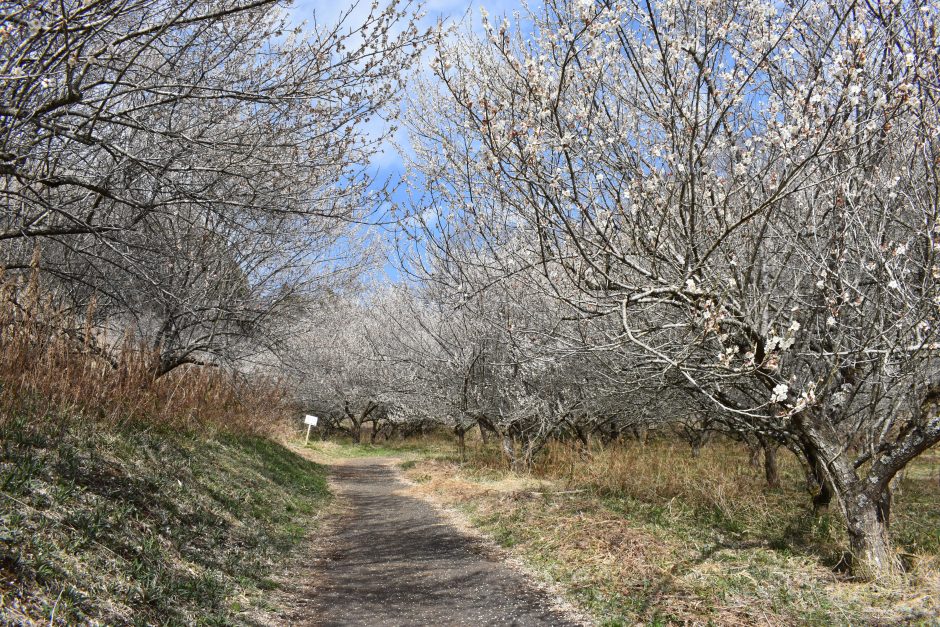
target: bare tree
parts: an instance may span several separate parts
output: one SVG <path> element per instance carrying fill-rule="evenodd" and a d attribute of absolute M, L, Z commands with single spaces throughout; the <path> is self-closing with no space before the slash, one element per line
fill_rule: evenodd
<path fill-rule="evenodd" d="M 425 85 L 415 103 L 416 180 L 426 192 L 405 226 L 431 240 L 423 252 L 454 278 L 471 271 L 484 274 L 488 285 L 514 280 L 560 301 L 585 325 L 584 346 L 613 351 L 638 367 L 637 382 L 664 371 L 719 410 L 727 425 L 789 445 L 819 476 L 821 490 L 834 494 L 845 517 L 858 575 L 883 576 L 899 568 L 889 542 L 890 479 L 940 438 L 936 370 L 938 153 L 938 6 L 911 3 L 769 3 L 758 0 L 742 3 L 549 2 L 514 30 L 508 21 L 488 25 L 484 41 L 468 35 L 441 44 L 434 67 L 439 83 Z"/>
<path fill-rule="evenodd" d="M 186 362 L 211 362 L 240 356 L 253 344 L 275 341 L 267 333 L 285 325 L 272 323 L 320 291 L 357 274 L 365 258 L 359 253 L 360 227 L 382 198 L 378 186 L 369 191 L 368 161 L 382 139 L 365 133 L 365 124 L 394 101 L 401 88 L 401 73 L 419 53 L 424 36 L 415 26 L 415 8 L 409 1 L 370 6 L 360 22 L 353 23 L 354 6 L 345 10 L 335 24 L 291 28 L 274 0 L 221 0 L 214 2 L 115 0 L 63 2 L 0 2 L 3 28 L 0 37 L 0 195 L 4 201 L 0 225 L 0 254 L 8 272 L 24 267 L 38 243 L 42 250 L 42 269 L 59 282 L 58 290 L 81 312 L 94 297 L 100 321 L 131 328 L 159 354 L 154 372 L 158 375 Z"/>

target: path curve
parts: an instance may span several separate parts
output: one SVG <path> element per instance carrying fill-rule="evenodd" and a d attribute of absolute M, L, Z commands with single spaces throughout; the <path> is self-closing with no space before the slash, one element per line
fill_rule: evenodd
<path fill-rule="evenodd" d="M 312 624 L 327 626 L 340 625 L 396 626 L 417 625 L 469 625 L 566 626 L 579 624 L 554 606 L 550 594 L 533 586 L 521 573 L 496 559 L 480 540 L 461 532 L 426 502 L 403 493 L 407 487 L 399 478 L 392 460 L 370 458 L 350 460 L 332 467 L 332 484 L 344 505 L 342 516 L 331 525 L 334 532 L 319 543 L 323 552 L 313 578 L 316 583 L 308 609 Z"/>

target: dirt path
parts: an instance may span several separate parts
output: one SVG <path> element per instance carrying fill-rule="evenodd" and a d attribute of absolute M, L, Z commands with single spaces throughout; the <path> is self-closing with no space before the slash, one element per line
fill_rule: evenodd
<path fill-rule="evenodd" d="M 549 594 L 534 587 L 522 574 L 496 559 L 480 541 L 461 532 L 426 502 L 404 494 L 407 485 L 399 480 L 392 460 L 358 459 L 333 466 L 333 487 L 346 507 L 340 518 L 332 522 L 332 533 L 320 542 L 322 558 L 309 577 L 306 621 L 315 625 L 517 625 L 522 626 L 579 624 L 554 607 Z"/>

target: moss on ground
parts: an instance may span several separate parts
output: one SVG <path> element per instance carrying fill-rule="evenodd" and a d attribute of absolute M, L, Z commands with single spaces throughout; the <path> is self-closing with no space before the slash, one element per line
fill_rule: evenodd
<path fill-rule="evenodd" d="M 4 424 L 0 441 L 0 624 L 191 624 L 212 625 L 237 623 L 274 583 L 271 578 L 287 554 L 306 536 L 329 498 L 324 468 L 265 438 L 250 436 L 193 436 L 141 428 L 113 429 L 67 421 L 58 427 L 33 427 L 23 421 Z"/>

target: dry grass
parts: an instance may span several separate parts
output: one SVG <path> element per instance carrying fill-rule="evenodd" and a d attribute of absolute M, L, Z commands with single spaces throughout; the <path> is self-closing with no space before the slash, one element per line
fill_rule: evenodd
<path fill-rule="evenodd" d="M 268 432 L 283 413 L 284 393 L 274 382 L 245 377 L 213 367 L 183 366 L 159 378 L 154 377 L 159 355 L 128 333 L 117 348 L 105 351 L 94 344 L 95 331 L 90 324 L 92 312 L 87 313 L 84 329 L 78 330 L 75 318 L 56 305 L 54 296 L 43 292 L 37 272 L 29 277 L 0 281 L 0 427 L 15 415 L 29 415 L 32 421 L 81 418 L 112 426 L 139 423 L 189 431 L 222 429 L 229 432 L 258 434 Z"/>
<path fill-rule="evenodd" d="M 438 437 L 423 437 L 394 441 L 384 441 L 378 444 L 353 443 L 347 440 L 311 440 L 303 449 L 306 455 L 319 463 L 329 463 L 336 460 L 365 457 L 393 457 L 403 461 L 412 461 L 425 458 L 429 455 L 440 454 L 453 449 L 450 442 Z"/>
<path fill-rule="evenodd" d="M 913 566 L 906 582 L 890 585 L 851 583 L 832 570 L 846 546 L 836 512 L 813 518 L 797 460 L 781 453 L 782 489 L 768 490 L 759 471 L 749 466 L 747 452 L 734 443 L 716 442 L 694 458 L 682 443 L 662 442 L 634 443 L 585 451 L 555 442 L 527 476 L 508 474 L 497 450 L 478 446 L 463 467 L 450 459 L 430 460 L 413 465 L 406 471 L 424 495 L 461 509 L 482 529 L 567 589 L 572 600 L 592 613 L 600 623 L 615 625 L 656 624 L 935 624 L 940 614 L 940 577 L 937 570 L 940 547 L 940 500 L 937 495 L 935 458 L 928 457 L 909 472 L 895 508 L 895 536 Z"/>
<path fill-rule="evenodd" d="M 550 443 L 544 455 L 538 459 L 532 471 L 533 476 L 554 479 L 576 488 L 587 488 L 599 495 L 627 495 L 643 501 L 667 503 L 680 497 L 684 504 L 729 521 L 754 518 L 770 513 L 773 508 L 769 501 L 779 500 L 779 495 L 766 491 L 761 475 L 749 464 L 747 454 L 721 445 L 704 448 L 698 457 L 691 456 L 688 446 L 680 442 L 654 441 L 646 445 L 632 442 L 607 447 L 595 444 L 588 450 L 559 442 Z M 473 462 L 473 466 L 495 470 L 504 466 L 491 449 L 477 449 Z M 796 484 L 802 475 L 797 462 L 792 456 L 781 454 L 781 471 L 790 485 Z"/>
<path fill-rule="evenodd" d="M 93 343 L 92 312 L 86 314 L 84 329 L 42 289 L 36 272 L 26 279 L 0 281 L 0 624 L 47 625 L 104 624 L 230 624 L 244 621 L 251 605 L 264 604 L 265 592 L 276 585 L 270 578 L 316 522 L 328 498 L 324 469 L 267 438 L 284 419 L 283 393 L 276 384 L 209 367 L 183 367 L 156 378 L 157 355 L 128 333 L 117 347 L 104 352 Z"/>

